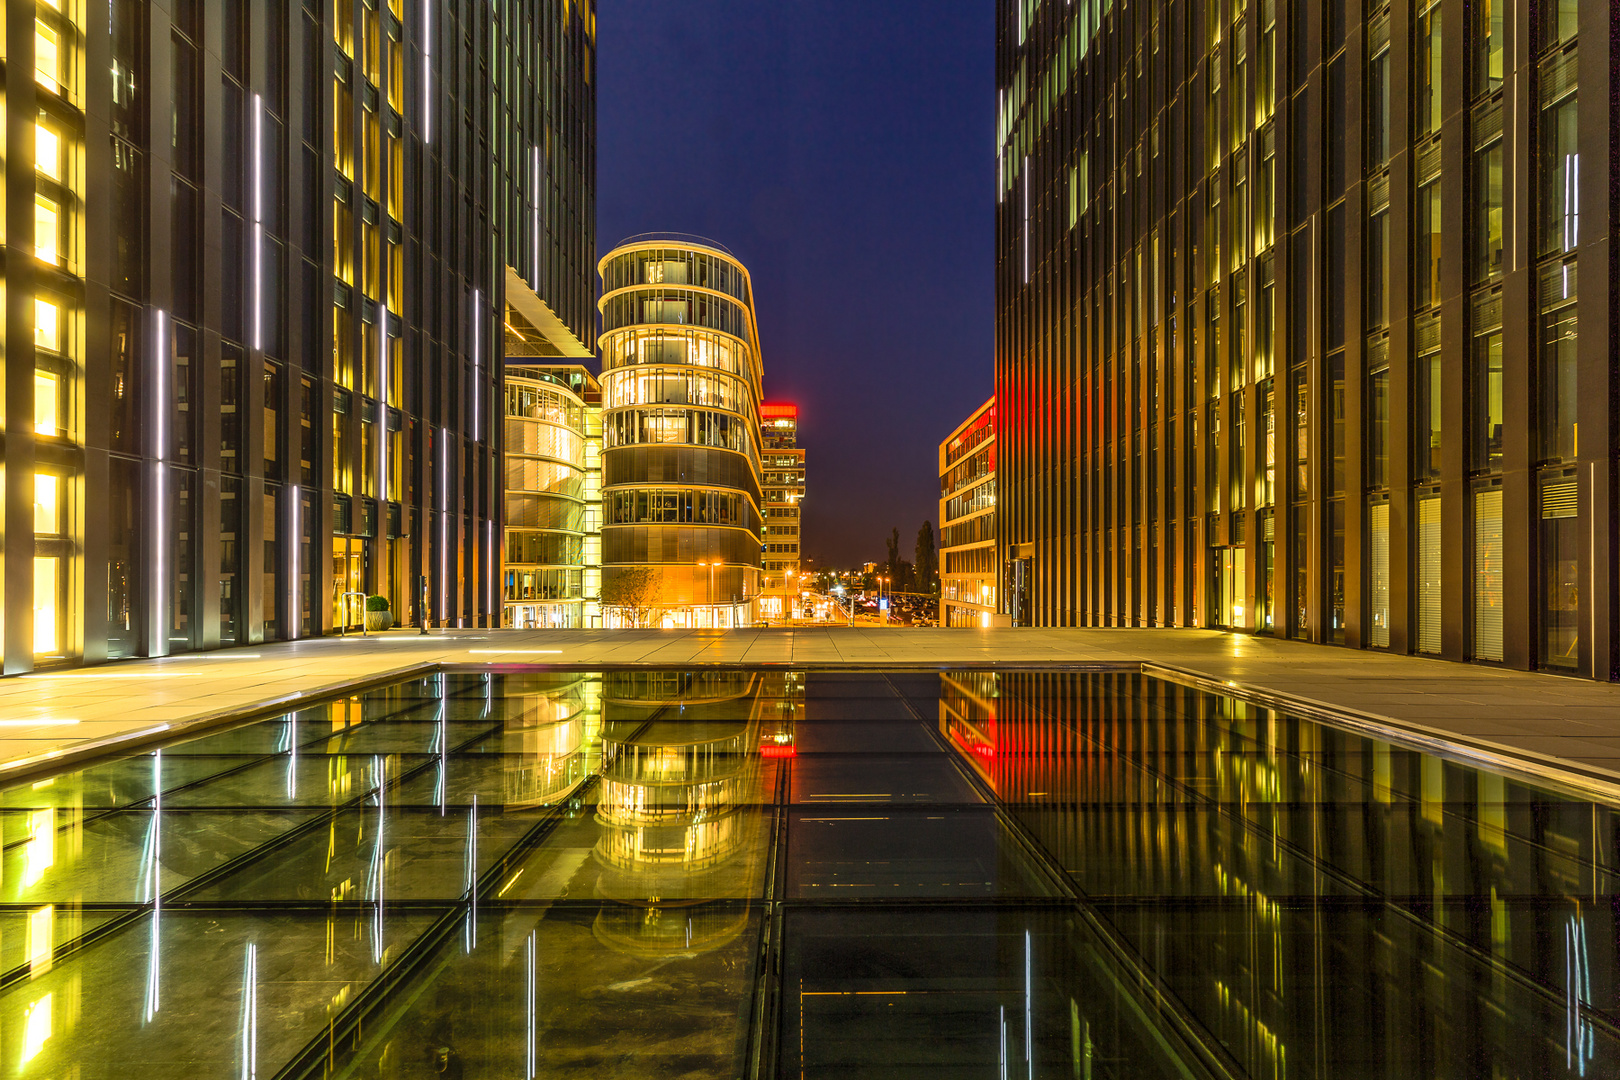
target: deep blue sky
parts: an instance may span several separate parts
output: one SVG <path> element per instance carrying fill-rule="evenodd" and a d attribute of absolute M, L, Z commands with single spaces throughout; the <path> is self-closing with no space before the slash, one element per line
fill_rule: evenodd
<path fill-rule="evenodd" d="M 805 549 L 823 567 L 882 559 L 889 528 L 899 526 L 906 559 L 923 520 L 937 521 L 937 444 L 993 390 L 994 8 L 987 0 L 602 0 L 598 13 L 598 236 L 603 252 L 628 235 L 646 231 L 689 231 L 721 241 L 752 271 L 762 342 L 766 399 L 798 402 L 808 462 Z"/>

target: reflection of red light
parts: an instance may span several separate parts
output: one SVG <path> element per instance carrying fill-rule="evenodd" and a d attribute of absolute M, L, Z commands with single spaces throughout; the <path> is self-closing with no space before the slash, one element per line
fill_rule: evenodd
<path fill-rule="evenodd" d="M 796 757 L 796 748 L 791 745 L 765 745 L 760 748 L 760 755 L 764 758 L 788 759 Z"/>
<path fill-rule="evenodd" d="M 987 759 L 993 759 L 996 755 L 996 749 L 992 744 L 981 742 L 969 742 L 966 736 L 953 729 L 950 735 L 964 750 Z"/>

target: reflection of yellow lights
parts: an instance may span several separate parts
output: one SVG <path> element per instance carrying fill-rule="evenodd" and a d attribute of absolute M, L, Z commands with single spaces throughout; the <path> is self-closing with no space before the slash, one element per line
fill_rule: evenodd
<path fill-rule="evenodd" d="M 52 1008 L 53 994 L 47 993 L 42 998 L 26 1007 L 24 1022 L 24 1043 L 21 1063 L 25 1065 L 37 1055 L 53 1033 Z"/>
<path fill-rule="evenodd" d="M 47 905 L 29 912 L 27 924 L 27 956 L 31 973 L 37 974 L 50 968 L 54 952 L 54 905 Z"/>
<path fill-rule="evenodd" d="M 52 807 L 31 812 L 28 818 L 29 838 L 25 844 L 25 869 L 24 876 L 25 886 L 32 886 L 38 883 L 46 871 L 54 864 L 55 832 L 54 820 L 55 812 Z"/>

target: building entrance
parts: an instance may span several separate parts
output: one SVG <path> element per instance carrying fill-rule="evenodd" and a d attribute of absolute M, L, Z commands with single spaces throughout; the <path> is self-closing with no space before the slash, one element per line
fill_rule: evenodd
<path fill-rule="evenodd" d="M 365 539 L 356 537 L 333 537 L 332 557 L 333 626 L 342 631 L 361 628 L 364 620 L 367 552 Z"/>

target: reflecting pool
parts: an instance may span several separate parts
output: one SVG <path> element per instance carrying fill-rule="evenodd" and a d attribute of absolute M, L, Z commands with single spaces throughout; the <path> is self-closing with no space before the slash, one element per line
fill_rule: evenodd
<path fill-rule="evenodd" d="M 1417 1078 L 1601 1077 L 1620 1074 L 1615 867 L 1620 854 L 1614 809 L 1238 700 L 1129 672 L 848 672 L 709 670 L 441 674 L 222 730 L 0 792 L 0 1077 L 162 1077 L 534 1077 Z"/>

